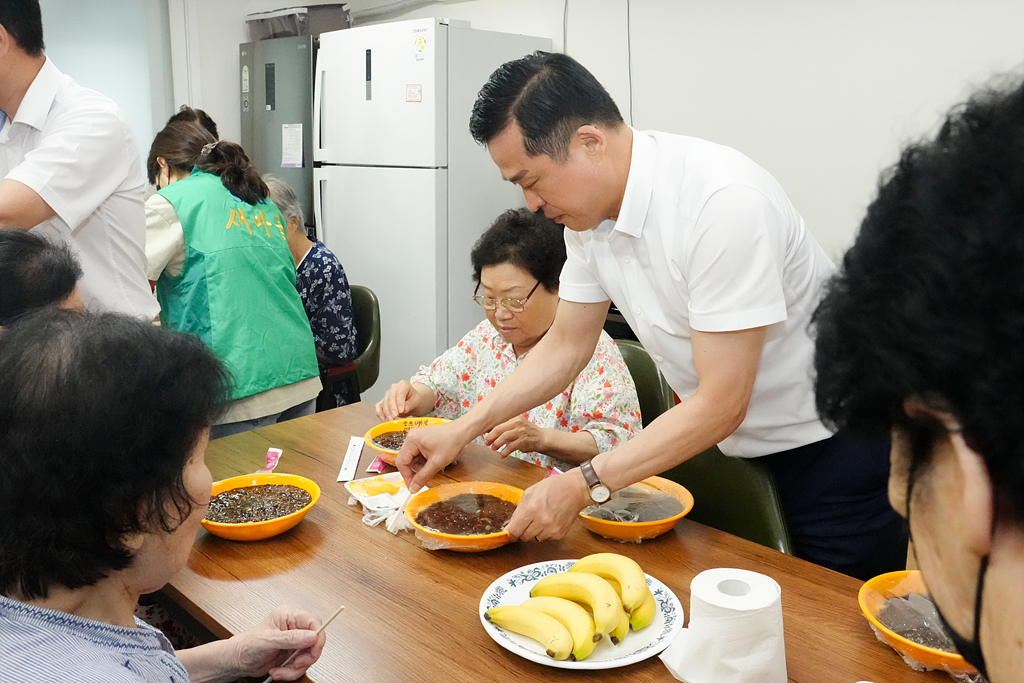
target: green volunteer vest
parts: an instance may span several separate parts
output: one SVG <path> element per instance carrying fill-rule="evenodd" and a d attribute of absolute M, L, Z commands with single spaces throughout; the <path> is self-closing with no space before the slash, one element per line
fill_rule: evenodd
<path fill-rule="evenodd" d="M 193 333 L 202 339 L 227 367 L 232 379 L 232 399 L 242 398 L 319 375 L 312 333 L 295 285 L 295 265 L 287 244 L 284 221 L 274 204 L 268 200 L 256 205 L 247 204 L 226 190 L 218 176 L 195 169 L 191 175 L 158 191 L 173 205 L 183 228 L 186 253 L 183 269 L 177 277 L 163 273 L 155 285 L 163 324 L 172 329 Z"/>

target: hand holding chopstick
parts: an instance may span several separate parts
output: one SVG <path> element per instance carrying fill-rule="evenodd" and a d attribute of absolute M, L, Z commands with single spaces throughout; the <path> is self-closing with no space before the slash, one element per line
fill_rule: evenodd
<path fill-rule="evenodd" d="M 315 633 L 318 635 L 323 632 L 328 625 L 346 608 L 342 605 L 328 618 L 323 623 Z M 302 650 L 296 650 L 278 667 L 273 667 L 275 668 L 284 667 L 291 663 L 292 661 Z M 272 675 L 268 675 L 262 683 L 271 683 L 274 679 Z"/>

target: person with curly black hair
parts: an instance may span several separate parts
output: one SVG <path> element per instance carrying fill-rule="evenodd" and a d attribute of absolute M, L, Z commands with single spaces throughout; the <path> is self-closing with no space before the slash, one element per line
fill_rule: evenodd
<path fill-rule="evenodd" d="M 280 680 L 298 679 L 319 656 L 325 641 L 318 616 L 292 607 L 279 607 L 258 625 L 231 638 L 175 652 L 161 633 L 134 616 L 139 596 L 160 589 L 186 564 L 211 495 L 212 477 L 203 460 L 210 428 L 228 396 L 228 376 L 219 361 L 195 336 L 173 332 L 121 314 L 92 314 L 49 308 L 18 319 L 0 334 L 0 450 L 4 458 L 0 479 L 0 678 L 6 681 L 228 681 L 270 673 Z M 281 665 L 294 650 L 301 650 L 289 666 Z"/>
<path fill-rule="evenodd" d="M 893 507 L 908 519 L 918 565 L 959 652 L 994 683 L 1018 682 L 1024 667 L 1024 435 L 1024 83 L 1011 88 L 983 90 L 951 112 L 936 137 L 906 147 L 896 165 L 886 172 L 853 245 L 815 314 L 817 403 L 823 417 L 837 427 L 893 434 L 889 495 Z"/>
<path fill-rule="evenodd" d="M 476 285 L 473 297 L 483 308 L 487 318 L 429 366 L 425 366 L 410 380 L 393 383 L 375 409 L 380 420 L 429 415 L 456 420 L 502 382 L 548 332 L 559 304 L 559 274 L 567 257 L 560 227 L 542 214 L 524 208 L 505 211 L 478 240 L 470 253 Z M 557 396 L 522 415 L 518 415 L 490 429 L 481 441 L 504 456 L 510 455 L 542 466 L 568 470 L 578 463 L 624 443 L 641 431 L 641 416 L 635 387 L 619 351 L 609 336 L 603 331 L 587 365 Z"/>

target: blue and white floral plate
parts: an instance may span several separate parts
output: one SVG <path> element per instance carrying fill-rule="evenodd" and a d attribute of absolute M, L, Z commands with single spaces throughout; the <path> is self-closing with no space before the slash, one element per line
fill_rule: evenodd
<path fill-rule="evenodd" d="M 617 645 L 613 645 L 608 638 L 603 639 L 588 658 L 580 662 L 555 660 L 548 656 L 538 642 L 523 636 L 508 632 L 483 619 L 485 612 L 492 607 L 511 604 L 518 605 L 528 599 L 533 585 L 546 576 L 566 571 L 578 560 L 557 560 L 538 563 L 522 567 L 507 573 L 492 583 L 484 592 L 479 607 L 479 615 L 485 630 L 499 645 L 516 654 L 534 662 L 560 668 L 585 670 L 615 668 L 635 663 L 660 653 L 670 644 L 683 626 L 684 617 L 683 608 L 674 593 L 658 580 L 647 574 L 647 583 L 658 605 L 658 612 L 650 625 L 639 632 L 631 632 Z"/>

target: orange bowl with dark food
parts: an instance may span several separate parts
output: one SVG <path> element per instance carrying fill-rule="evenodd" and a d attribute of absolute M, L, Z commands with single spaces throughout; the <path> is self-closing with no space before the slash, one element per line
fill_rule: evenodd
<path fill-rule="evenodd" d="M 522 489 L 503 484 L 491 482 L 459 482 L 439 486 L 424 490 L 413 496 L 406 506 L 405 515 L 410 524 L 414 527 L 426 546 L 435 549 L 446 549 L 461 552 L 479 552 L 493 549 L 509 543 L 509 536 L 502 528 L 485 533 L 467 534 L 446 533 L 422 524 L 417 518 L 431 505 L 447 501 L 461 495 L 474 494 L 489 495 L 517 506 L 523 495 Z"/>
<path fill-rule="evenodd" d="M 928 595 L 928 590 L 919 570 L 902 570 L 887 573 L 874 577 L 863 584 L 858 595 L 858 601 L 863 613 L 879 635 L 902 656 L 920 663 L 931 669 L 945 670 L 952 674 L 976 674 L 976 669 L 966 662 L 959 654 L 921 644 L 903 636 L 890 629 L 879 620 L 878 615 L 888 599 L 896 597 L 905 597 L 913 593 L 924 595 Z"/>
<path fill-rule="evenodd" d="M 450 421 L 444 418 L 428 417 L 411 417 L 407 418 L 401 418 L 379 424 L 367 431 L 364 437 L 364 442 L 386 462 L 393 465 L 406 435 L 411 429 L 421 427 L 440 424 Z"/>
<path fill-rule="evenodd" d="M 301 508 L 288 514 L 263 521 L 236 523 L 215 522 L 204 518 L 201 522 L 202 526 L 213 535 L 232 540 L 247 541 L 263 540 L 282 533 L 296 526 L 316 503 L 320 496 L 320 487 L 314 482 L 298 475 L 271 473 L 256 473 L 233 477 L 214 483 L 212 487 L 212 496 L 237 489 L 266 485 L 290 485 L 303 490 L 309 494 L 311 500 Z"/>
<path fill-rule="evenodd" d="M 667 518 L 645 522 L 626 522 L 607 520 L 580 513 L 580 517 L 591 531 L 604 537 L 615 540 L 637 542 L 654 538 L 672 529 L 680 519 L 692 509 L 694 502 L 692 494 L 683 486 L 665 478 L 654 476 L 640 482 L 671 496 L 682 504 L 682 511 Z"/>

